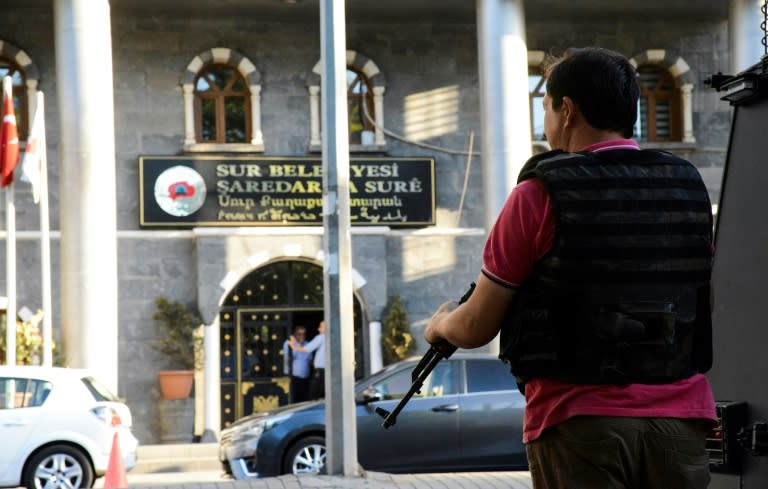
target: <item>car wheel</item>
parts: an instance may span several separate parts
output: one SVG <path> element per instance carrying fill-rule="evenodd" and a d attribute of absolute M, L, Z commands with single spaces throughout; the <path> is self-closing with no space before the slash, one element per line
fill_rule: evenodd
<path fill-rule="evenodd" d="M 318 436 L 309 436 L 298 441 L 288 450 L 284 465 L 284 473 L 301 474 L 319 474 L 325 472 L 326 451 L 325 438 Z"/>
<path fill-rule="evenodd" d="M 28 489 L 43 489 L 88 488 L 92 487 L 94 480 L 94 473 L 89 461 L 79 449 L 65 445 L 53 445 L 40 450 L 29 459 L 23 475 L 22 485 Z"/>

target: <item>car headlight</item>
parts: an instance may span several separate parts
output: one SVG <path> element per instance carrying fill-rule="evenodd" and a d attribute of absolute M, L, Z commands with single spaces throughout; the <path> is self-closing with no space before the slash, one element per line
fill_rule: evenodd
<path fill-rule="evenodd" d="M 288 419 L 293 415 L 289 413 L 272 417 L 261 420 L 254 424 L 243 428 L 233 437 L 233 442 L 242 441 L 260 437 L 265 432 L 269 430 Z"/>
<path fill-rule="evenodd" d="M 226 450 L 227 458 L 230 459 L 246 458 L 251 457 L 255 454 L 258 444 L 259 439 L 263 433 L 273 428 L 291 417 L 292 413 L 285 414 L 267 418 L 259 421 L 246 427 L 241 427 L 233 436 Z"/>

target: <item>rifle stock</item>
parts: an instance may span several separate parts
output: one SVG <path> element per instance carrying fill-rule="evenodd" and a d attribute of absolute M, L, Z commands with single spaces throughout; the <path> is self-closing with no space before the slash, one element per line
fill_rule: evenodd
<path fill-rule="evenodd" d="M 443 359 L 447 359 L 456 351 L 457 347 L 442 339 L 440 342 L 432 345 L 420 360 L 414 369 L 411 376 L 412 380 L 412 384 L 409 390 L 391 412 L 380 407 L 376 407 L 375 412 L 385 419 L 382 426 L 386 429 L 395 424 L 397 416 L 409 401 L 413 395 L 419 393 L 424 382 L 438 363 Z M 473 282 L 468 290 L 460 299 L 459 304 L 466 302 L 474 290 L 476 284 Z"/>

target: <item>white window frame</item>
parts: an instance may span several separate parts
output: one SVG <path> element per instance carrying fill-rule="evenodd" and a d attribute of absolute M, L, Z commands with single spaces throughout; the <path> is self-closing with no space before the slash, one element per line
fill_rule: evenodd
<path fill-rule="evenodd" d="M 553 58 L 544 51 L 540 50 L 528 50 L 528 67 L 536 67 L 542 75 L 543 77 L 546 72 L 547 66 L 552 62 Z M 548 142 L 544 140 L 533 140 L 532 145 L 533 155 L 548 151 L 551 149 L 551 148 Z M 530 117 L 530 127 L 533 127 L 534 121 L 534 114 L 531 110 Z M 546 91 L 546 83 L 544 87 Z"/>
<path fill-rule="evenodd" d="M 676 87 L 680 90 L 681 130 L 681 141 L 665 142 L 648 142 L 656 147 L 673 147 L 681 144 L 688 145 L 695 144 L 696 140 L 693 129 L 692 106 L 692 92 L 695 87 L 695 77 L 686 61 L 672 51 L 663 49 L 649 49 L 629 59 L 630 64 L 636 69 L 643 65 L 657 65 L 670 73 L 675 81 Z"/>
<path fill-rule="evenodd" d="M 347 66 L 353 66 L 363 73 L 371 84 L 374 104 L 374 116 L 375 126 L 372 144 L 350 144 L 350 152 L 377 152 L 386 151 L 387 144 L 382 129 L 384 125 L 384 94 L 386 90 L 386 81 L 384 75 L 374 61 L 353 50 L 347 50 L 346 55 Z M 313 152 L 318 152 L 322 150 L 322 139 L 320 113 L 320 89 L 322 66 L 319 59 L 307 77 L 307 85 L 309 100 L 310 137 L 309 150 Z"/>
<path fill-rule="evenodd" d="M 204 51 L 193 58 L 188 65 L 181 79 L 181 83 L 184 105 L 184 151 L 191 152 L 264 152 L 264 145 L 261 121 L 261 94 L 260 73 L 253 63 L 246 57 L 238 52 L 229 48 L 218 47 Z M 196 140 L 194 112 L 194 83 L 197 76 L 203 68 L 211 64 L 227 64 L 235 67 L 247 82 L 250 93 L 251 113 L 251 139 L 249 143 L 200 143 Z"/>

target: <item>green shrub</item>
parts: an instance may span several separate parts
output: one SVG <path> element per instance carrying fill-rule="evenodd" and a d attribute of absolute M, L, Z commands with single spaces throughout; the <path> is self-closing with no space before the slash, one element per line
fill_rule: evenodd
<path fill-rule="evenodd" d="M 157 310 L 152 317 L 158 327 L 160 338 L 149 344 L 154 350 L 168 357 L 173 368 L 184 370 L 198 370 L 202 368 L 203 359 L 202 338 L 195 332 L 202 323 L 200 317 L 192 312 L 184 305 L 178 301 L 171 302 L 165 296 L 158 296 L 155 301 Z"/>
<path fill-rule="evenodd" d="M 393 295 L 389 308 L 382 321 L 382 344 L 383 360 L 385 365 L 397 362 L 409 356 L 415 346 L 413 338 L 410 332 L 410 325 L 399 295 Z"/>

